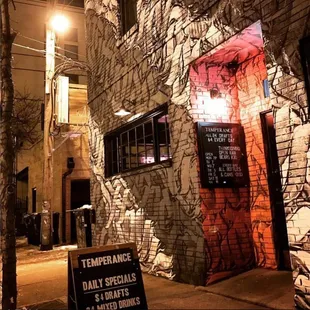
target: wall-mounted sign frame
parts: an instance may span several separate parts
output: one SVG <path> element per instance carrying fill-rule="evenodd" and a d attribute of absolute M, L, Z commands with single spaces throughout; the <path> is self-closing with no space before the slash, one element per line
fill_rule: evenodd
<path fill-rule="evenodd" d="M 198 122 L 197 126 L 198 146 L 200 166 L 200 174 L 201 186 L 204 188 L 245 187 L 249 186 L 249 177 L 246 152 L 244 129 L 240 124 L 226 123 Z"/>
<path fill-rule="evenodd" d="M 68 256 L 68 309 L 73 310 L 128 309 L 148 309 L 137 250 L 135 243 L 129 243 L 125 244 L 119 244 L 97 247 L 87 248 L 69 251 Z"/>

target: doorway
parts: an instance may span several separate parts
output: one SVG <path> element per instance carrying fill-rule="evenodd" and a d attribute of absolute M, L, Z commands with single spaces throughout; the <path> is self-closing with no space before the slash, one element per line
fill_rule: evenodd
<path fill-rule="evenodd" d="M 32 188 L 32 213 L 36 213 L 36 196 L 37 190 L 36 192 L 36 187 Z"/>
<path fill-rule="evenodd" d="M 282 192 L 281 178 L 278 157 L 277 153 L 275 132 L 274 125 L 274 120 L 272 110 L 261 112 L 261 120 L 264 144 L 267 167 L 267 175 L 272 215 L 273 233 L 273 239 L 276 253 L 277 265 L 279 270 L 291 270 L 291 267 L 289 255 L 289 248 L 285 213 Z"/>
<path fill-rule="evenodd" d="M 81 207 L 86 204 L 90 204 L 90 181 L 89 179 L 86 179 L 82 180 L 72 180 L 71 183 L 71 210 L 74 210 Z M 73 212 L 71 212 L 71 242 L 74 243 L 77 241 L 76 229 L 75 216 Z"/>

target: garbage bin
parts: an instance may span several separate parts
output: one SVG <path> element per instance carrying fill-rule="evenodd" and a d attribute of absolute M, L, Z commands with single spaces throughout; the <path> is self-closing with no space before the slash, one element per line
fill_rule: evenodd
<path fill-rule="evenodd" d="M 59 244 L 60 240 L 59 235 L 59 221 L 60 213 L 58 212 L 53 212 L 53 244 Z"/>
<path fill-rule="evenodd" d="M 25 214 L 23 219 L 26 227 L 26 234 L 28 242 L 28 244 L 36 245 L 40 245 L 41 243 L 41 213 L 28 213 L 30 214 Z M 53 244 L 59 244 L 59 216 L 60 216 L 59 212 L 53 212 Z"/>
<path fill-rule="evenodd" d="M 24 217 L 24 221 L 26 228 L 26 234 L 28 242 L 28 244 L 36 245 L 40 245 L 40 232 L 41 218 L 41 214 L 39 213 L 33 213 L 29 214 L 25 214 Z"/>
<path fill-rule="evenodd" d="M 92 247 L 92 231 L 91 226 L 93 219 L 94 215 L 94 211 L 91 206 L 92 205 L 85 205 L 80 208 L 74 210 L 73 212 L 75 216 L 77 241 L 77 244 L 78 248 Z"/>

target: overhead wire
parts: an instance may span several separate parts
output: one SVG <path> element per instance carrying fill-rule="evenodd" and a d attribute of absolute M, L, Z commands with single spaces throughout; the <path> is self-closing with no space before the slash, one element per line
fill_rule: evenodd
<path fill-rule="evenodd" d="M 63 61 L 63 62 L 55 66 L 54 74 L 52 79 L 51 82 L 52 87 L 57 77 L 62 73 L 64 73 L 72 71 L 76 71 L 76 70 L 85 72 L 89 71 L 89 68 L 86 62 L 74 60 L 70 58 L 56 52 L 55 54 L 55 58 L 57 58 Z M 17 43 L 13 43 L 13 45 L 43 54 L 43 55 L 46 54 L 46 50 L 42 50 L 23 45 Z M 54 109 L 55 101 L 54 97 L 54 93 L 52 90 L 51 94 L 52 112 L 51 118 L 49 122 L 49 128 L 51 128 L 51 125 L 53 121 L 55 108 Z M 56 126 L 56 132 L 53 131 L 49 133 L 53 136 L 57 136 L 60 132 L 60 127 L 62 126 Z M 51 88 L 54 89 L 54 87 Z"/>
<path fill-rule="evenodd" d="M 29 37 L 24 35 L 19 32 L 18 31 L 17 35 L 29 40 L 45 45 L 46 43 L 42 41 Z M 82 54 L 73 52 L 69 50 L 62 48 L 58 46 L 55 46 L 56 49 L 66 52 L 68 52 L 75 55 L 80 56 L 84 58 L 86 58 L 86 56 Z"/>

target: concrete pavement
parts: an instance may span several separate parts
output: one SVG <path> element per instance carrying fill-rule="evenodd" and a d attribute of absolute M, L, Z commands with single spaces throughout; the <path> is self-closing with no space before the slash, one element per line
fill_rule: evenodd
<path fill-rule="evenodd" d="M 293 288 L 291 284 L 290 273 L 280 272 L 261 269 L 256 269 L 251 271 L 207 287 L 196 287 L 171 281 L 165 279 L 144 274 L 144 283 L 149 309 L 268 309 L 293 309 Z M 59 259 L 54 261 L 44 261 L 41 263 L 25 264 L 18 267 L 18 279 L 19 295 L 18 299 L 20 307 L 30 305 L 27 309 L 66 309 L 67 279 L 67 261 L 63 259 Z"/>
<path fill-rule="evenodd" d="M 143 275 L 144 283 L 149 309 L 294 309 L 293 298 L 294 293 L 291 272 L 275 271 L 263 269 L 255 269 L 224 281 L 205 287 L 196 287 L 171 281 L 146 274 Z M 67 253 L 68 247 L 57 247 L 52 251 L 40 252 L 37 247 L 29 247 L 25 245 L 18 249 L 18 256 L 17 277 L 19 294 L 18 299 L 19 309 L 66 309 L 67 293 Z"/>
<path fill-rule="evenodd" d="M 256 269 L 240 274 L 234 277 L 206 287 L 197 287 L 198 290 L 232 298 L 238 300 L 264 306 L 274 309 L 294 309 L 294 295 L 295 293 L 292 278 L 292 272 L 288 271 L 278 271 L 266 269 Z"/>
<path fill-rule="evenodd" d="M 24 264 L 18 267 L 18 277 L 19 297 L 18 295 L 19 308 L 26 307 L 28 309 L 66 309 L 67 277 L 67 261 L 62 259 L 53 261 L 43 261 L 42 263 Z M 262 309 L 264 308 L 250 303 L 235 300 L 215 294 L 203 292 L 198 290 L 193 286 L 170 281 L 165 279 L 144 274 L 144 285 L 147 297 L 148 303 L 150 309 Z"/>

